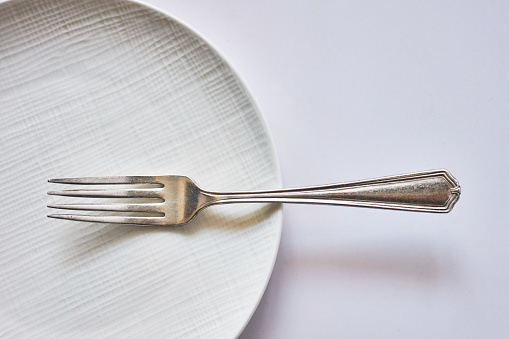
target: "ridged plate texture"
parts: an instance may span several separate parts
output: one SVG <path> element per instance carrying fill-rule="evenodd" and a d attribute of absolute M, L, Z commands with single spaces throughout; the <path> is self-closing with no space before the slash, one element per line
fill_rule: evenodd
<path fill-rule="evenodd" d="M 120 225 L 82 223 L 48 219 L 47 203 L 79 202 L 71 198 L 46 196 L 46 191 L 70 187 L 47 183 L 48 178 L 87 176 L 180 174 L 190 176 L 204 189 L 221 191 L 278 188 L 281 184 L 277 160 L 271 140 L 264 123 L 246 88 L 232 69 L 205 40 L 175 19 L 142 4 L 118 0 L 98 1 L 15 0 L 0 4 L 0 182 L 2 207 L 0 213 L 0 337 L 70 338 L 74 337 L 165 338 L 233 338 L 241 332 L 258 304 L 272 271 L 281 233 L 281 211 L 278 205 L 234 205 L 213 207 L 203 212 L 188 225 L 178 228 L 148 228 Z"/>

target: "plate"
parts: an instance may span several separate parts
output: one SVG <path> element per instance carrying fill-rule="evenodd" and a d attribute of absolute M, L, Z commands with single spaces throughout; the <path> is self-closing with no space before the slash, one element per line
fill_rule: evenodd
<path fill-rule="evenodd" d="M 0 237 L 0 336 L 27 337 L 146 337 L 232 338 L 239 335 L 251 317 L 264 291 L 273 267 L 281 235 L 282 215 L 279 205 L 227 205 L 208 208 L 186 226 L 149 228 L 120 225 L 81 223 L 49 219 L 46 204 L 70 200 L 45 195 L 56 186 L 47 182 L 48 178 L 82 176 L 183 174 L 189 176 L 205 189 L 223 191 L 281 188 L 278 162 L 268 130 L 250 94 L 234 70 L 208 42 L 176 19 L 140 3 L 119 0 L 93 1 L 16 0 L 0 4 L 0 89 L 2 161 L 0 167 L 2 198 Z"/>

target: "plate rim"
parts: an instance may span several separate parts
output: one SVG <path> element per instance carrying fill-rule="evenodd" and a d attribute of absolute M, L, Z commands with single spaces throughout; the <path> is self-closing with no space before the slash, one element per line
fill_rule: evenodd
<path fill-rule="evenodd" d="M 219 48 L 201 33 L 197 31 L 194 27 L 179 17 L 172 14 L 156 6 L 147 3 L 143 0 L 122 0 L 140 5 L 155 11 L 178 23 L 202 40 L 230 69 L 242 87 L 252 104 L 254 111 L 260 122 L 260 124 L 269 142 L 268 145 L 274 158 L 275 171 L 277 184 L 278 188 L 282 188 L 282 179 L 281 168 L 279 158 L 274 140 L 265 117 L 262 113 L 259 105 L 241 74 L 231 61 L 231 60 L 224 55 Z M 279 212 L 275 221 L 278 228 L 277 230 L 274 254 L 270 264 L 270 269 L 265 281 L 260 295 L 258 296 L 253 308 L 242 326 L 236 334 L 234 338 L 238 338 L 250 322 L 260 303 L 265 293 L 274 269 L 279 250 L 281 238 L 283 222 L 283 207 L 281 203 L 279 206 Z M 118 1 L 116 0 L 107 0 L 110 1 Z"/>

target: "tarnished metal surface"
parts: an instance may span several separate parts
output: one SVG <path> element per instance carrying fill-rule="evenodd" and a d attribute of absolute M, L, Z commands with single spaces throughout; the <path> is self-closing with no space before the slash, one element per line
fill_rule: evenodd
<path fill-rule="evenodd" d="M 458 182 L 446 169 L 410 174 L 337 184 L 290 189 L 243 192 L 211 192 L 200 189 L 190 178 L 183 176 L 135 176 L 57 179 L 48 180 L 54 183 L 91 185 L 98 184 L 155 184 L 159 186 L 155 188 L 133 189 L 69 190 L 47 192 L 48 194 L 78 197 L 147 198 L 158 198 L 161 202 L 142 204 L 60 204 L 47 206 L 53 208 L 79 210 L 156 213 L 156 216 L 115 216 L 56 214 L 48 215 L 49 217 L 81 221 L 128 224 L 176 226 L 187 223 L 202 209 L 216 204 L 237 203 L 258 203 L 262 202 L 342 205 L 428 212 L 449 212 L 460 197 L 460 187 Z"/>

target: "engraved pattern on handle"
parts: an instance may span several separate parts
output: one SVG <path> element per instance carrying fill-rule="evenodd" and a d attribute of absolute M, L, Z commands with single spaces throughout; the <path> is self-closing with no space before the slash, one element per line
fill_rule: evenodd
<path fill-rule="evenodd" d="M 267 202 L 300 203 L 342 205 L 428 212 L 449 212 L 460 197 L 460 187 L 458 181 L 446 170 L 437 170 L 424 172 L 337 184 L 293 189 L 288 189 L 252 192 L 224 193 L 205 192 L 211 199 L 210 204 L 238 203 L 243 202 Z"/>

